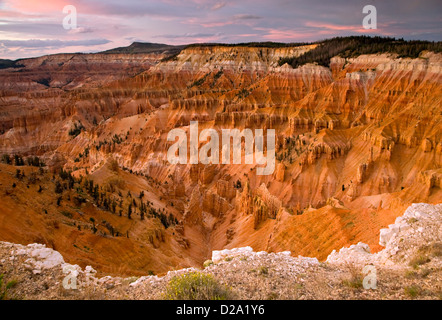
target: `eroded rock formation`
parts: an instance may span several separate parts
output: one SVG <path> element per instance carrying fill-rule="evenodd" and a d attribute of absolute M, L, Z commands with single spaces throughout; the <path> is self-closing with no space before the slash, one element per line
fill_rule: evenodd
<path fill-rule="evenodd" d="M 137 193 L 149 189 L 149 201 L 183 222 L 174 228 L 147 235 L 149 243 L 159 250 L 175 241 L 187 251 L 179 258 L 185 266 L 204 260 L 212 249 L 249 245 L 257 250 L 288 250 L 322 258 L 338 247 L 363 241 L 376 248 L 378 231 L 392 223 L 404 208 L 413 202 L 441 202 L 442 133 L 442 55 L 425 51 L 419 59 L 399 58 L 391 54 L 365 55 L 349 59 L 334 57 L 329 68 L 309 63 L 293 70 L 289 65 L 278 66 L 279 58 L 299 55 L 314 47 L 272 48 L 197 46 L 182 50 L 175 58 L 162 60 L 165 54 L 119 54 L 57 55 L 24 60 L 21 68 L 0 70 L 0 154 L 39 155 L 52 170 L 63 168 L 78 176 L 91 175 L 94 179 L 105 181 L 111 175 L 104 168 L 112 157 L 125 176 L 120 178 L 129 182 L 123 187 Z M 268 177 L 256 175 L 256 165 L 170 165 L 165 155 L 172 142 L 167 142 L 167 133 L 175 127 L 189 132 L 189 121 L 199 121 L 199 130 L 214 128 L 220 133 L 222 129 L 276 129 L 276 172 Z M 134 177 L 144 182 L 133 184 Z"/>

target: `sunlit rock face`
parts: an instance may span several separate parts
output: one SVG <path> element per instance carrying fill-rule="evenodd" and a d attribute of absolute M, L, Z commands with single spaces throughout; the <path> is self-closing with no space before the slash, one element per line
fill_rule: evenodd
<path fill-rule="evenodd" d="M 0 70 L 0 154 L 39 155 L 52 170 L 65 169 L 80 177 L 87 174 L 105 184 L 114 174 L 105 169 L 111 159 L 124 171 L 122 190 L 136 192 L 149 189 L 150 202 L 174 215 L 179 223 L 160 232 L 157 225 L 144 239 L 161 261 L 160 271 L 178 265 L 184 267 L 202 263 L 213 250 L 250 246 L 255 250 L 286 251 L 323 260 L 335 249 L 361 242 L 367 243 L 374 252 L 381 249 L 378 230 L 388 227 L 412 202 L 441 203 L 442 149 L 441 133 L 442 55 L 427 52 L 417 59 L 399 58 L 389 54 L 360 56 L 351 59 L 333 58 L 330 67 L 308 64 L 295 69 L 286 64 L 279 67 L 279 58 L 301 55 L 315 46 L 284 48 L 219 47 L 189 47 L 173 58 L 166 59 L 166 53 L 134 54 L 64 54 L 22 60 L 20 68 Z M 276 170 L 271 176 L 256 175 L 256 165 L 235 164 L 229 165 L 172 165 L 167 162 L 168 132 L 176 127 L 188 132 L 190 121 L 198 121 L 200 129 L 276 129 Z M 25 240 L 20 234 L 16 234 L 17 241 Z M 154 265 L 149 259 L 145 266 Z"/>

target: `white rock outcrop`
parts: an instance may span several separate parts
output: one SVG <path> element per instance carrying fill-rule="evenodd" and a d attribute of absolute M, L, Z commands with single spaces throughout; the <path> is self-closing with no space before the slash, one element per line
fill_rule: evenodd
<path fill-rule="evenodd" d="M 29 244 L 28 246 L 18 245 L 18 249 L 13 253 L 16 255 L 25 255 L 29 257 L 26 261 L 28 268 L 33 269 L 33 273 L 36 274 L 41 273 L 45 269 L 49 269 L 64 264 L 65 262 L 61 254 L 53 249 L 47 248 L 44 244 Z"/>
<path fill-rule="evenodd" d="M 248 246 L 246 247 L 230 249 L 226 249 L 218 251 L 213 251 L 212 254 L 212 259 L 211 259 L 214 263 L 218 263 L 228 257 L 235 258 L 233 257 L 242 256 L 249 256 L 253 251 L 254 250 L 250 247 Z"/>
<path fill-rule="evenodd" d="M 240 248 L 226 249 L 212 252 L 212 260 L 214 264 L 225 263 L 232 263 L 234 266 L 240 260 L 254 261 L 257 263 L 265 263 L 276 264 L 273 270 L 277 271 L 283 268 L 289 269 L 296 274 L 302 273 L 305 268 L 314 267 L 319 266 L 319 261 L 315 258 L 304 257 L 300 256 L 296 257 L 292 257 L 290 251 L 286 251 L 277 253 L 270 253 L 263 251 L 255 252 L 250 246 Z"/>
<path fill-rule="evenodd" d="M 440 245 L 442 238 L 442 204 L 434 205 L 421 203 L 410 206 L 405 212 L 403 216 L 399 217 L 386 229 L 380 230 L 380 243 L 386 247 L 378 253 L 372 254 L 368 245 L 361 242 L 352 246 L 333 251 L 326 260 L 330 267 L 336 266 L 339 270 L 342 265 L 349 264 L 362 266 L 372 264 L 376 266 L 391 266 L 399 268 L 404 267 L 416 253 L 419 249 L 433 244 Z M 51 271 L 62 271 L 64 278 L 63 285 L 76 284 L 80 288 L 92 284 L 101 286 L 108 289 L 120 284 L 125 280 L 130 282 L 130 287 L 134 289 L 153 286 L 179 275 L 200 270 L 192 268 L 170 271 L 164 277 L 152 276 L 125 279 L 108 276 L 98 279 L 95 276 L 97 272 L 90 265 L 83 270 L 80 266 L 67 264 L 60 253 L 41 244 L 22 245 L 0 242 L 1 246 L 6 249 L 10 261 L 15 264 L 18 257 L 23 256 L 20 260 L 25 260 L 24 264 L 25 268 L 35 274 L 44 274 L 49 277 Z M 250 247 L 212 251 L 212 263 L 203 270 L 208 273 L 224 268 L 242 269 L 245 264 L 248 268 L 252 267 L 257 270 L 263 266 L 267 266 L 276 274 L 288 274 L 298 277 L 300 282 L 304 281 L 302 276 L 307 272 L 316 272 L 322 266 L 317 259 L 299 256 L 294 258 L 290 251 L 275 253 L 270 253 L 263 251 L 256 252 Z M 5 257 L 0 263 L 10 263 Z M 75 280 L 69 283 L 67 279 Z"/>
<path fill-rule="evenodd" d="M 440 242 L 442 238 L 442 204 L 435 205 L 421 203 L 417 204 L 413 204 L 405 211 L 403 216 L 397 218 L 394 224 L 389 225 L 388 228 L 380 230 L 380 244 L 386 248 L 375 254 L 371 254 L 369 246 L 363 243 L 359 243 L 348 248 L 343 248 L 338 252 L 335 250 L 328 256 L 326 261 L 330 263 L 379 264 L 384 264 L 389 265 L 400 262 L 399 260 L 406 261 L 419 247 L 424 246 L 432 242 Z"/>

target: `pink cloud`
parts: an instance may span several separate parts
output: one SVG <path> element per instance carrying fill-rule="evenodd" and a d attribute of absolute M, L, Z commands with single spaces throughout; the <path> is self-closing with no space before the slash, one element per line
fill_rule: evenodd
<path fill-rule="evenodd" d="M 257 37 L 260 35 L 258 34 L 237 34 L 234 36 L 239 37 Z"/>
<path fill-rule="evenodd" d="M 226 6 L 228 4 L 225 2 L 219 2 L 215 4 L 214 4 L 211 9 L 212 10 L 214 10 L 215 11 L 220 9 Z"/>
<path fill-rule="evenodd" d="M 45 17 L 44 15 L 36 14 L 26 14 L 21 12 L 9 10 L 0 10 L 0 18 L 15 18 L 13 19 L 22 18 L 20 19 L 29 18 L 29 19 L 36 18 L 40 18 Z"/>
<path fill-rule="evenodd" d="M 293 30 L 268 28 L 263 28 L 257 27 L 253 30 L 261 31 L 260 38 L 271 41 L 284 42 L 310 41 L 317 32 L 307 32 L 303 30 L 302 32 L 297 31 Z"/>
<path fill-rule="evenodd" d="M 200 22 L 200 25 L 206 28 L 222 27 L 225 26 L 233 24 L 233 22 L 231 21 L 220 21 L 218 22 Z"/>
<path fill-rule="evenodd" d="M 106 5 L 97 5 L 97 3 L 85 1 L 86 0 L 46 0 L 43 2 L 39 0 L 5 0 L 6 7 L 12 10 L 23 13 L 41 14 L 56 13 L 62 14 L 63 8 L 68 5 L 72 5 L 77 9 L 77 13 L 88 14 L 97 14 L 102 7 L 106 7 Z"/>
<path fill-rule="evenodd" d="M 45 0 L 43 4 L 42 1 L 36 0 L 6 0 L 5 3 L 8 8 L 14 9 L 21 12 L 44 13 L 57 11 L 61 12 L 64 6 L 70 4 L 65 0 Z"/>
<path fill-rule="evenodd" d="M 305 26 L 310 27 L 316 28 L 320 28 L 323 30 L 318 31 L 319 34 L 330 35 L 334 34 L 339 31 L 346 32 L 344 31 L 351 32 L 355 32 L 367 34 L 368 33 L 388 35 L 392 35 L 392 33 L 383 31 L 387 29 L 388 25 L 386 24 L 378 24 L 378 29 L 365 29 L 360 25 L 339 25 L 327 23 L 323 23 L 315 21 L 310 21 L 305 23 Z"/>

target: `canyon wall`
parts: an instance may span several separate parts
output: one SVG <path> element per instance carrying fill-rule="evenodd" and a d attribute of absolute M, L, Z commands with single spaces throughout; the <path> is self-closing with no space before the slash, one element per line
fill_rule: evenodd
<path fill-rule="evenodd" d="M 279 67 L 279 58 L 297 56 L 315 47 L 270 48 L 197 46 L 184 49 L 175 57 L 163 60 L 165 54 L 65 54 L 22 60 L 23 68 L 0 70 L 0 154 L 39 155 L 52 170 L 63 168 L 81 176 L 87 171 L 92 177 L 104 179 L 106 164 L 112 159 L 128 174 L 145 177 L 157 205 L 170 211 L 180 221 L 174 230 L 168 229 L 166 241 L 175 241 L 196 258 L 188 264 L 204 261 L 213 250 L 249 246 L 256 250 L 278 251 L 289 250 L 296 254 L 324 259 L 332 250 L 362 241 L 379 251 L 379 230 L 392 223 L 403 210 L 413 202 L 439 203 L 442 199 L 441 183 L 442 169 L 442 55 L 426 52 L 416 59 L 400 58 L 390 54 L 364 55 L 349 59 L 334 57 L 329 68 L 310 63 L 295 69 L 286 64 Z M 199 121 L 199 131 L 210 127 L 220 131 L 227 128 L 276 129 L 276 170 L 272 176 L 256 175 L 257 165 L 171 165 L 165 160 L 168 148 L 167 133 L 174 128 L 189 130 L 189 121 Z"/>

